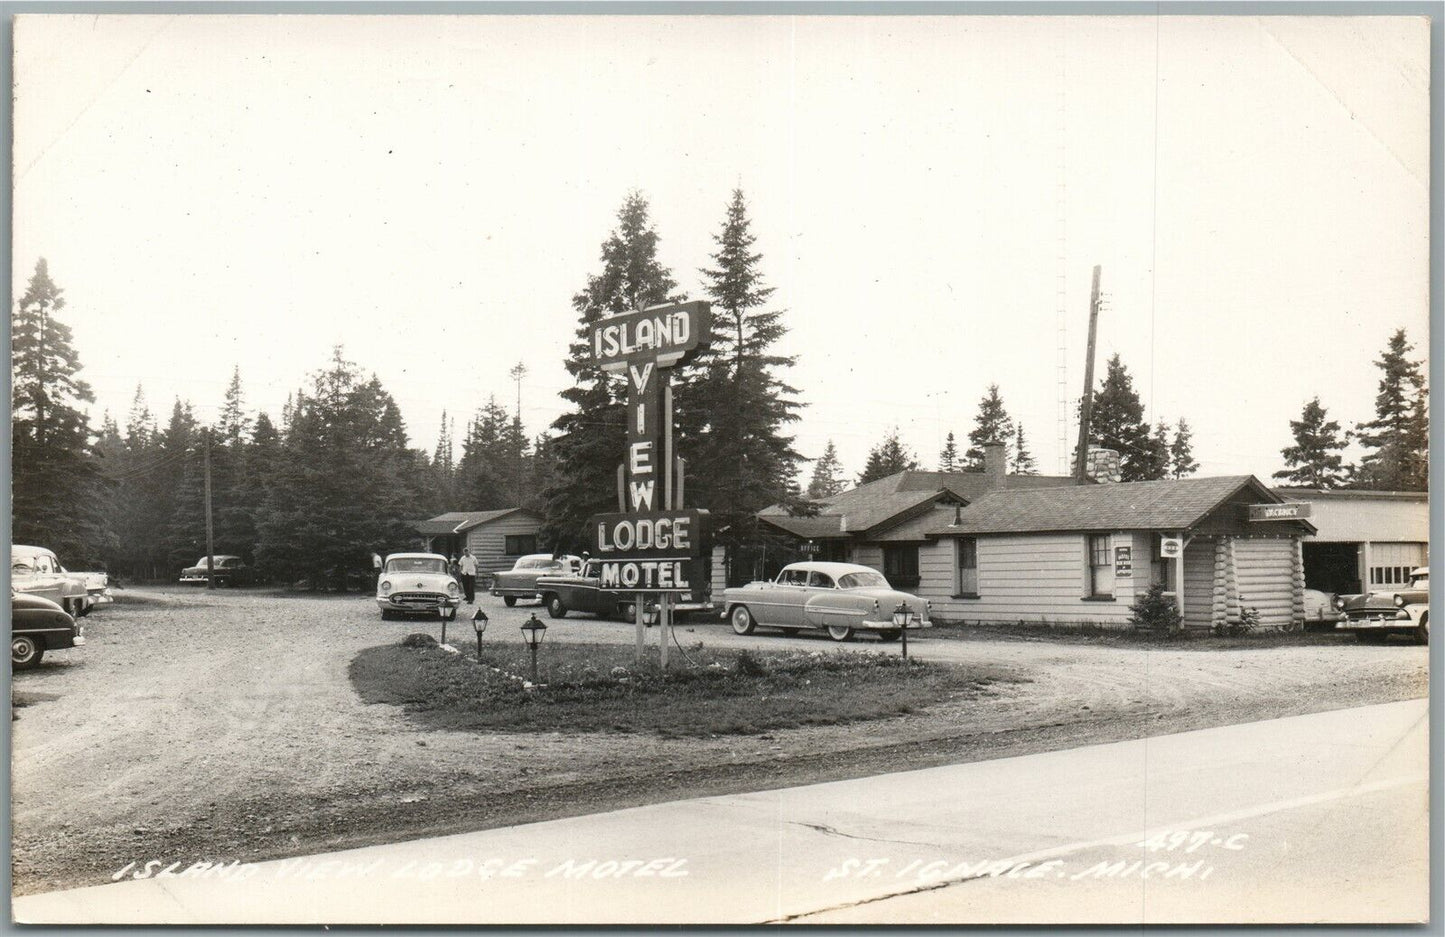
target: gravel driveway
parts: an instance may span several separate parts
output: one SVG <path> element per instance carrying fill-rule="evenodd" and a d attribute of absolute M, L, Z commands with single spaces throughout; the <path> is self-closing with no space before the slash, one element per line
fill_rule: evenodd
<path fill-rule="evenodd" d="M 1311 645 L 1208 651 L 1022 640 L 914 641 L 911 650 L 921 658 L 1010 665 L 1028 682 L 1009 684 L 983 700 L 939 706 L 902 718 L 849 726 L 811 726 L 748 737 L 664 739 L 641 735 L 489 734 L 422 730 L 394 706 L 361 704 L 347 677 L 354 654 L 419 629 L 439 636 L 438 622 L 382 623 L 370 598 L 286 596 L 252 591 L 132 590 L 86 619 L 88 647 L 51 654 L 38 670 L 15 675 L 12 770 L 14 889 L 20 894 L 104 881 L 128 863 L 253 860 L 505 825 L 690 796 L 814 782 L 1424 696 L 1428 686 L 1426 648 L 1411 646 Z M 677 629 L 683 647 L 701 640 L 711 647 L 882 647 L 895 654 L 899 645 L 835 644 L 822 637 L 736 636 L 723 624 L 691 623 Z M 633 641 L 632 626 L 576 616 L 553 622 L 545 641 Z M 499 599 L 478 597 L 491 620 L 486 642 L 521 643 L 518 627 L 536 607 L 505 609 Z M 472 646 L 470 622 L 458 619 L 447 637 L 466 649 Z"/>

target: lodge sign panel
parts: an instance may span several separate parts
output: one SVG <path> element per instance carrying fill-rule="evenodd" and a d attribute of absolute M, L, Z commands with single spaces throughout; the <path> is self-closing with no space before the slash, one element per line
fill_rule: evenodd
<path fill-rule="evenodd" d="M 594 547 L 593 557 L 601 562 L 601 587 L 641 591 L 661 591 L 689 594 L 704 584 L 711 547 L 708 512 L 693 509 L 634 513 L 613 513 L 594 515 L 589 521 Z"/>
<path fill-rule="evenodd" d="M 1280 504 L 1263 504 L 1249 505 L 1249 521 L 1272 521 L 1302 519 L 1310 516 L 1310 502 L 1289 502 Z"/>

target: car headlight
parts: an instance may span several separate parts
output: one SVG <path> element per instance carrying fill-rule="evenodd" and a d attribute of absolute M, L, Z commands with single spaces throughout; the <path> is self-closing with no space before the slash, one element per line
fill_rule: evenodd
<path fill-rule="evenodd" d="M 448 582 L 447 587 L 447 591 L 449 595 L 455 596 L 459 594 L 459 588 L 456 582 Z"/>
<path fill-rule="evenodd" d="M 1336 596 L 1334 599 L 1333 604 L 1336 610 L 1343 610 L 1345 607 L 1345 599 L 1341 596 Z"/>
<path fill-rule="evenodd" d="M 1394 597 L 1394 603 L 1397 608 L 1402 608 L 1406 604 L 1403 595 L 1397 594 Z"/>
<path fill-rule="evenodd" d="M 382 595 L 389 594 L 392 588 L 392 585 L 389 580 L 383 580 L 380 584 L 379 588 Z"/>

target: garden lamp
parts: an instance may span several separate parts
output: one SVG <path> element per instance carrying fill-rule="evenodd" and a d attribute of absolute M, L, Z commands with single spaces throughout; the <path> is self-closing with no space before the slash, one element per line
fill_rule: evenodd
<path fill-rule="evenodd" d="M 539 620 L 533 612 L 528 620 L 520 626 L 531 655 L 531 667 L 532 685 L 536 685 L 538 681 L 537 670 L 537 656 L 538 648 L 542 642 L 547 625 Z"/>
<path fill-rule="evenodd" d="M 488 617 L 481 608 L 477 608 L 472 617 L 472 621 L 477 643 L 477 659 L 480 663 L 481 657 L 481 643 L 483 635 L 489 622 Z"/>
<path fill-rule="evenodd" d="M 907 628 L 911 618 L 911 613 L 906 603 L 900 602 L 895 609 L 892 616 L 892 623 L 899 628 L 902 639 L 902 654 L 904 661 L 908 660 Z"/>
<path fill-rule="evenodd" d="M 652 602 L 646 602 L 643 607 L 643 619 L 645 627 L 652 627 L 657 624 L 660 616 L 660 611 L 656 603 Z"/>

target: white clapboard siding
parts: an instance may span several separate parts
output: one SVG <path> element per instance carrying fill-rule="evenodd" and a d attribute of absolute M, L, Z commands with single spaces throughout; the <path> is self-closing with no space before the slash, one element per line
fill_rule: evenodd
<path fill-rule="evenodd" d="M 1212 538 L 1195 538 L 1187 544 L 1184 554 L 1184 622 L 1186 627 L 1192 629 L 1209 629 L 1211 625 L 1211 616 L 1214 588 L 1214 574 L 1216 541 Z"/>
<path fill-rule="evenodd" d="M 520 535 L 537 534 L 540 528 L 540 518 L 525 511 L 518 511 L 472 528 L 466 532 L 466 545 L 477 559 L 479 573 L 491 573 L 512 568 L 520 554 L 506 554 L 505 549 L 505 538 L 509 535 Z"/>
<path fill-rule="evenodd" d="M 990 622 L 1062 622 L 1124 625 L 1129 618 L 1134 586 L 1141 576 L 1136 552 L 1134 578 L 1119 581 L 1115 601 L 1087 601 L 1084 597 L 1086 586 L 1085 538 L 1082 534 L 986 535 L 978 536 L 978 599 L 954 599 L 956 542 L 948 537 L 920 549 L 920 595 L 930 600 L 936 617 L 943 621 Z M 1141 574 L 1147 585 L 1147 569 Z M 1130 541 L 1116 538 L 1118 544 Z"/>
<path fill-rule="evenodd" d="M 1258 609 L 1261 627 L 1285 627 L 1291 623 L 1293 607 L 1292 569 L 1294 541 L 1288 538 L 1268 539 L 1254 539 L 1240 538 L 1235 541 L 1236 581 L 1242 607 Z"/>

